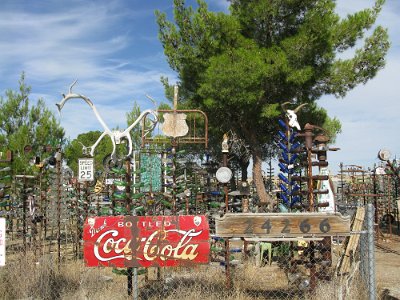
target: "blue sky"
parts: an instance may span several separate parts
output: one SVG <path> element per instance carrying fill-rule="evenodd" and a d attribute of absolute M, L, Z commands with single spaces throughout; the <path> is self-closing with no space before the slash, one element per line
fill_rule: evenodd
<path fill-rule="evenodd" d="M 78 79 L 74 91 L 90 97 L 109 126 L 125 128 L 125 116 L 136 100 L 142 110 L 153 107 L 145 95 L 150 95 L 159 102 L 166 102 L 159 76 L 168 76 L 173 83 L 177 76 L 168 66 L 157 36 L 158 32 L 154 13 L 156 9 L 166 12 L 171 16 L 172 0 L 109 0 L 105 1 L 71 0 L 67 1 L 51 0 L 0 0 L 0 94 L 4 95 L 5 89 L 17 89 L 20 72 L 25 71 L 27 84 L 32 87 L 31 100 L 42 97 L 50 108 L 56 112 L 55 104 L 61 100 L 61 94 L 66 93 L 73 80 Z M 400 67 L 399 39 L 400 35 L 400 0 L 388 0 L 377 22 L 389 29 L 392 46 L 387 59 L 387 66 L 370 82 L 353 90 L 343 100 L 325 96 L 318 103 L 327 109 L 331 117 L 335 116 L 341 120 L 343 132 L 337 139 L 336 145 L 341 151 L 329 153 L 328 157 L 332 170 L 337 171 L 340 162 L 370 167 L 377 162 L 376 155 L 379 149 L 387 148 L 395 155 L 400 153 L 400 141 L 398 133 L 400 128 L 398 96 L 400 91 L 398 71 Z M 101 128 L 90 109 L 82 100 L 68 103 L 63 109 L 60 121 L 69 137 L 74 138 L 78 133 Z M 338 0 L 337 9 L 342 16 L 373 5 L 373 0 Z M 209 8 L 216 11 L 227 11 L 228 2 L 224 0 L 208 0 Z"/>

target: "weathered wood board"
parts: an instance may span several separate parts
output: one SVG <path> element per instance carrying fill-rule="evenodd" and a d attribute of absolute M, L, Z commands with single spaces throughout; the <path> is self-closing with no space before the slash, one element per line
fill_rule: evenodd
<path fill-rule="evenodd" d="M 241 237 L 245 238 L 258 237 L 299 237 L 297 236 L 308 237 L 335 236 L 346 236 L 350 235 L 350 217 L 345 217 L 338 213 L 252 213 L 232 214 L 228 213 L 221 218 L 215 218 L 216 230 L 216 236 L 223 237 Z"/>
<path fill-rule="evenodd" d="M 175 113 L 165 113 L 163 116 L 164 118 L 164 122 L 161 127 L 163 132 L 166 136 L 175 137 L 173 138 L 180 137 L 187 135 L 189 128 L 186 122 L 186 118 L 187 118 L 186 114 L 182 113 L 178 113 L 174 112 Z"/>
<path fill-rule="evenodd" d="M 339 265 L 338 275 L 348 274 L 351 268 L 351 265 L 354 260 L 354 255 L 356 252 L 359 245 L 360 234 L 354 234 L 347 238 L 344 244 L 345 252 Z M 363 226 L 365 215 L 365 207 L 358 207 L 356 213 L 352 226 L 352 231 L 359 232 L 361 231 Z"/>

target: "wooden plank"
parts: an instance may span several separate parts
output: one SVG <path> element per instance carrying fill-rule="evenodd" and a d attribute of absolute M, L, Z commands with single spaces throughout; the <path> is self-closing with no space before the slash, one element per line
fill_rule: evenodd
<path fill-rule="evenodd" d="M 350 236 L 345 244 L 344 243 L 345 251 L 343 257 L 339 266 L 339 274 L 347 274 L 350 270 L 351 265 L 354 254 L 357 249 L 359 244 L 360 234 L 355 234 Z M 365 207 L 358 207 L 356 213 L 352 226 L 352 231 L 358 232 L 362 230 L 365 214 Z"/>
<path fill-rule="evenodd" d="M 323 237 L 310 237 L 312 238 L 296 237 L 287 238 L 277 237 L 266 237 L 262 238 L 244 238 L 245 241 L 250 242 L 275 242 L 277 241 L 282 242 L 301 241 L 321 241 L 325 238 Z"/>
<path fill-rule="evenodd" d="M 346 236 L 350 234 L 350 217 L 345 217 L 338 213 L 251 213 L 233 214 L 229 213 L 220 218 L 215 218 L 216 230 L 216 235 L 220 237 L 235 237 L 254 238 L 277 237 L 285 238 L 286 237 L 310 237 L 333 236 Z"/>

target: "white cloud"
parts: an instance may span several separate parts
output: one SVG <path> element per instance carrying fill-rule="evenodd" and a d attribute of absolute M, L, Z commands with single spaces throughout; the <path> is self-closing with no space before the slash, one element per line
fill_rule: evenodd
<path fill-rule="evenodd" d="M 25 70 L 27 83 L 32 86 L 32 99 L 43 97 L 47 102 L 49 108 L 55 111 L 55 104 L 61 100 L 61 94 L 66 93 L 73 80 L 78 79 L 74 92 L 80 93 L 92 99 L 106 121 L 110 123 L 110 127 L 125 127 L 125 115 L 131 108 L 135 99 L 144 110 L 152 105 L 150 101 L 146 100 L 145 95 L 149 94 L 156 98 L 163 98 L 163 88 L 160 82 L 160 75 L 175 76 L 168 68 L 159 45 L 134 58 L 131 53 L 142 46 L 143 40 L 154 44 L 157 39 L 157 32 L 152 36 L 145 35 L 146 24 L 140 24 L 140 20 L 154 19 L 154 9 L 140 6 L 132 7 L 125 1 L 102 1 L 90 2 L 77 0 L 71 3 L 57 4 L 50 1 L 46 9 L 36 2 L 20 6 L 11 1 L 0 10 L 0 76 L 4 79 L 1 85 L 3 89 L 14 88 L 21 72 Z M 77 101 L 72 104 L 68 103 L 64 109 L 61 124 L 66 130 L 66 135 L 75 138 L 81 131 L 101 129 L 89 107 L 82 101 Z"/>
<path fill-rule="evenodd" d="M 208 3 L 209 3 L 216 6 L 216 7 L 225 12 L 229 12 L 229 8 L 230 4 L 229 1 L 225 0 L 209 0 Z"/>
<path fill-rule="evenodd" d="M 387 57 L 386 67 L 378 73 L 376 77 L 364 85 L 357 86 L 354 90 L 350 91 L 344 99 L 337 99 L 330 96 L 324 97 L 319 101 L 320 105 L 326 108 L 330 116 L 336 116 L 342 122 L 342 133 L 337 137 L 336 145 L 342 149 L 337 152 L 330 152 L 327 157 L 332 169 L 338 172 L 340 162 L 347 164 L 356 164 L 367 168 L 378 162 L 376 157 L 379 150 L 383 148 L 390 149 L 394 154 L 400 150 L 400 140 L 396 138 L 400 122 L 399 116 L 400 108 L 399 96 L 400 92 L 400 86 L 397 79 L 400 66 L 400 53 L 398 48 L 400 21 L 398 17 L 400 7 L 398 1 L 387 1 L 376 23 L 388 28 L 392 46 Z M 339 11 L 343 16 L 373 5 L 374 1 L 357 0 L 351 1 L 339 0 L 337 6 Z"/>

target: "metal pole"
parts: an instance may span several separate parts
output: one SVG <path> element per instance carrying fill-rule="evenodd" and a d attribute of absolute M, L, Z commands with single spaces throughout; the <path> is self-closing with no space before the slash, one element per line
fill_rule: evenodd
<path fill-rule="evenodd" d="M 391 206 L 392 200 L 392 186 L 391 177 L 392 176 L 388 175 L 388 185 L 387 183 L 388 189 L 388 204 L 387 209 L 389 233 L 390 238 L 392 238 L 392 217 L 391 219 L 392 214 L 391 210 L 392 210 Z"/>
<path fill-rule="evenodd" d="M 133 270 L 133 299 L 136 300 L 138 299 L 138 278 L 137 267 L 134 267 Z"/>
<path fill-rule="evenodd" d="M 80 246 L 81 235 L 80 224 L 80 217 L 79 204 L 80 206 L 79 200 L 81 200 L 81 187 L 79 182 L 77 180 L 76 183 L 76 189 L 77 193 L 75 205 L 75 210 L 76 214 L 75 217 L 76 227 L 75 254 L 75 259 L 77 259 L 79 258 Z"/>
<path fill-rule="evenodd" d="M 231 285 L 230 272 L 230 251 L 229 238 L 225 238 L 225 263 L 226 281 L 227 289 L 230 289 Z M 227 183 L 224 183 L 224 187 L 225 207 L 225 213 L 229 213 L 228 204 L 229 206 L 228 188 Z M 228 162 L 228 153 L 224 152 L 223 155 L 223 166 L 227 168 Z"/>
<path fill-rule="evenodd" d="M 374 250 L 375 252 L 374 235 L 374 207 L 370 202 L 367 206 L 367 227 L 368 249 L 368 266 L 367 270 L 368 274 L 368 288 L 369 300 L 376 300 L 376 288 L 375 265 L 375 255 Z"/>
<path fill-rule="evenodd" d="M 26 242 L 27 230 L 26 213 L 27 209 L 26 205 L 27 199 L 26 191 L 27 187 L 26 181 L 26 177 L 24 174 L 23 179 L 23 190 L 22 194 L 23 204 L 23 240 L 24 252 L 26 255 L 27 249 L 27 240 Z"/>
<path fill-rule="evenodd" d="M 61 153 L 59 148 L 56 154 L 56 160 L 57 180 L 57 254 L 58 270 L 60 270 L 61 258 L 61 183 L 62 185 L 61 178 Z"/>
<path fill-rule="evenodd" d="M 131 215 L 131 169 L 130 164 L 131 166 L 131 161 L 129 157 L 125 162 L 126 164 L 126 173 L 125 180 L 127 185 L 126 186 L 125 191 L 127 196 L 126 201 L 126 203 L 127 215 Z M 128 267 L 127 270 L 128 271 L 127 282 L 128 295 L 132 295 L 132 279 L 133 272 L 132 267 Z"/>
<path fill-rule="evenodd" d="M 134 267 L 133 270 L 133 299 L 136 300 L 138 299 L 138 278 L 137 267 Z M 136 151 L 134 151 L 133 154 L 133 184 L 137 183 L 136 182 Z M 133 194 L 137 193 L 136 192 L 136 188 L 134 187 L 133 187 Z M 133 214 L 136 215 L 136 213 Z M 134 259 L 133 256 L 132 259 Z"/>
<path fill-rule="evenodd" d="M 377 212 L 377 198 L 376 194 L 377 196 L 376 176 L 376 165 L 374 165 L 373 174 L 373 192 L 375 196 L 374 197 L 374 203 L 375 213 L 374 220 L 377 225 L 379 222 L 379 220 Z"/>

